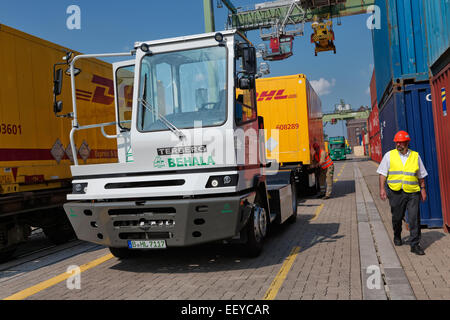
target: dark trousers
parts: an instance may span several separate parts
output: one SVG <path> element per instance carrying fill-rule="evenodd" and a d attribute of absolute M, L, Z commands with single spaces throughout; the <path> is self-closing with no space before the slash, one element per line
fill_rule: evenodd
<path fill-rule="evenodd" d="M 408 222 L 410 233 L 411 246 L 419 245 L 421 236 L 420 223 L 420 213 L 419 209 L 420 201 L 420 192 L 412 193 L 407 193 L 402 190 L 398 191 L 394 191 L 387 187 L 387 194 L 391 208 L 393 229 L 395 237 L 401 238 L 402 225 L 402 221 L 405 215 L 405 211 L 408 210 Z"/>

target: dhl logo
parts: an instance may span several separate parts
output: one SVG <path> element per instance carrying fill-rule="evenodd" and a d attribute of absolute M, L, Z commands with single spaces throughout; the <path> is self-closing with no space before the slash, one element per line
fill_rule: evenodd
<path fill-rule="evenodd" d="M 285 90 L 286 89 L 282 89 L 280 90 L 273 90 L 269 91 L 269 90 L 261 92 L 261 94 L 257 93 L 256 92 L 257 101 L 271 101 L 272 99 L 276 100 L 289 99 L 296 98 L 297 96 L 296 94 L 292 94 L 290 95 L 284 94 Z"/>
<path fill-rule="evenodd" d="M 77 100 L 80 100 L 107 105 L 113 104 L 114 100 L 114 84 L 112 80 L 97 75 L 93 75 L 92 81 L 91 82 L 96 85 L 94 92 L 86 91 L 87 90 L 76 89 L 76 96 Z"/>

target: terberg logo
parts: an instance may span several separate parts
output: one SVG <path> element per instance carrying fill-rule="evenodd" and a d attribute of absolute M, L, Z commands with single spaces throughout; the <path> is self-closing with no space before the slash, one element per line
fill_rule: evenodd
<path fill-rule="evenodd" d="M 94 74 L 91 82 L 97 85 L 94 92 L 78 89 L 76 89 L 76 96 L 77 100 L 89 101 L 89 102 L 102 104 L 109 105 L 113 103 L 114 99 L 114 84 L 112 80 Z"/>
<path fill-rule="evenodd" d="M 296 98 L 297 96 L 296 94 L 286 95 L 284 94 L 285 90 L 286 89 L 279 89 L 281 90 L 262 91 L 261 94 L 257 93 L 256 92 L 257 101 L 271 101 L 272 99 L 276 100 L 289 99 Z"/>

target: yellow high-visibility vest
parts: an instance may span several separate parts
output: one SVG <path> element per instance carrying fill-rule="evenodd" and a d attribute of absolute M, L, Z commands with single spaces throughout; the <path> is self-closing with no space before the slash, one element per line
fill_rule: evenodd
<path fill-rule="evenodd" d="M 409 156 L 404 166 L 403 164 L 398 150 L 395 149 L 390 151 L 390 166 L 388 174 L 387 181 L 389 188 L 395 191 L 403 190 L 408 193 L 412 193 L 420 191 L 419 181 L 416 174 L 419 169 L 419 161 L 418 163 L 419 156 L 417 152 L 411 151 Z"/>

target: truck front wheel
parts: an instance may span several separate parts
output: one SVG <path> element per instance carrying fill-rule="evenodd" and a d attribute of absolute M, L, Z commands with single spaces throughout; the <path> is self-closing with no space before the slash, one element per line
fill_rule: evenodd
<path fill-rule="evenodd" d="M 245 254 L 250 257 L 257 257 L 262 252 L 264 239 L 267 233 L 267 227 L 268 223 L 266 211 L 263 207 L 259 206 L 259 204 L 255 204 L 253 208 L 247 223 L 245 229 L 247 240 L 245 244 Z"/>

